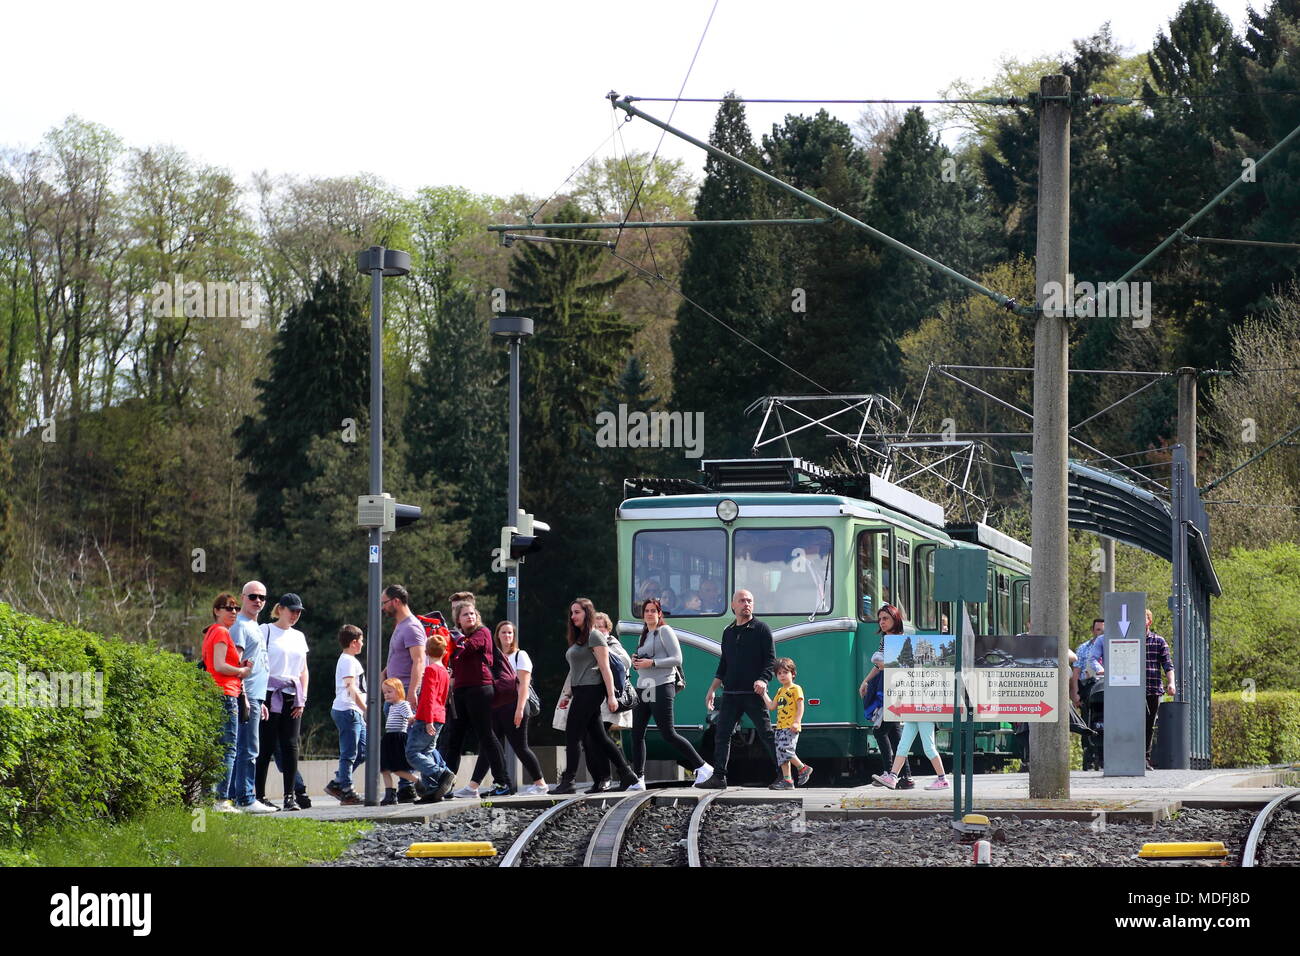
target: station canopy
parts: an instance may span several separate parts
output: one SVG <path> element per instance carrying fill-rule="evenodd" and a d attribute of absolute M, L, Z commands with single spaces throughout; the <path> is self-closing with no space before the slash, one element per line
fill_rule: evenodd
<path fill-rule="evenodd" d="M 1070 459 L 1068 466 L 1068 523 L 1070 527 L 1091 532 L 1134 546 L 1172 562 L 1173 558 L 1173 519 L 1170 506 L 1164 499 L 1110 472 Z M 1192 556 L 1213 594 L 1219 595 L 1218 581 L 1211 562 L 1207 542 L 1200 530 L 1191 526 Z M 1012 457 L 1026 483 L 1032 488 L 1033 474 L 1033 455 L 1014 451 Z"/>

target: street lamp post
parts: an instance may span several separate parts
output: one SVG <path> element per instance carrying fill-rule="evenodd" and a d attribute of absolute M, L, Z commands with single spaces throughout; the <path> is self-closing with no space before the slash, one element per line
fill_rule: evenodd
<path fill-rule="evenodd" d="M 517 527 L 519 510 L 520 426 L 520 357 L 522 341 L 533 334 L 533 320 L 527 317 L 495 316 L 489 322 L 489 332 L 495 337 L 507 340 L 509 349 L 508 478 L 506 526 Z M 519 584 L 519 566 L 507 551 L 501 555 L 501 564 L 507 576 L 506 616 L 518 633 L 519 623 L 518 606 Z"/>
<path fill-rule="evenodd" d="M 383 277 L 404 275 L 410 271 L 410 257 L 408 253 L 375 245 L 358 253 L 358 271 L 371 276 L 370 488 L 370 496 L 382 496 L 382 431 L 383 397 L 382 379 Z M 367 717 L 367 752 L 364 801 L 367 806 L 378 804 L 379 763 L 377 759 L 382 731 L 382 698 L 378 691 L 382 645 L 379 602 L 382 583 L 383 527 L 369 527 L 369 564 L 366 669 L 368 678 Z"/>

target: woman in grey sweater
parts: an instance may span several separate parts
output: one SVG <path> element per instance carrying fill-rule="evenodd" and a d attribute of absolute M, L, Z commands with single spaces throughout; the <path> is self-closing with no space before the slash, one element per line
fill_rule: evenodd
<path fill-rule="evenodd" d="M 683 764 L 695 774 L 695 783 L 702 783 L 712 775 L 714 769 L 703 760 L 689 742 L 676 731 L 674 724 L 674 700 L 677 689 L 677 674 L 683 660 L 679 642 L 672 628 L 664 622 L 662 606 L 658 599 L 650 598 L 643 603 L 642 616 L 644 625 L 640 641 L 632 660 L 632 666 L 637 671 L 636 683 L 640 691 L 638 702 L 633 712 L 632 767 L 638 779 L 628 790 L 645 790 L 644 768 L 646 756 L 645 737 L 652 716 L 661 734 L 677 751 Z"/>

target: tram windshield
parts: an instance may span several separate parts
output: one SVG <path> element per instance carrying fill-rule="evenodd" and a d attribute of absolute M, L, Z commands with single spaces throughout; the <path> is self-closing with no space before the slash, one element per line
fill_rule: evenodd
<path fill-rule="evenodd" d="M 642 531 L 635 534 L 633 550 L 633 614 L 639 610 L 641 602 L 651 597 L 658 598 L 666 612 L 673 617 L 709 616 L 728 612 L 730 603 L 726 588 L 727 533 L 721 529 L 696 529 L 692 530 Z"/>
<path fill-rule="evenodd" d="M 748 589 L 755 596 L 755 615 L 829 613 L 834 604 L 832 556 L 833 534 L 829 529 L 819 528 L 800 529 L 782 528 L 778 529 L 737 529 L 734 534 L 734 558 L 736 589 Z"/>

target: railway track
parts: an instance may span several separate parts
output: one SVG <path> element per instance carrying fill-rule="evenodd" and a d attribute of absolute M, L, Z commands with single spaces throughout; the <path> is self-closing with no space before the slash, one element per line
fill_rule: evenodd
<path fill-rule="evenodd" d="M 500 862 L 501 867 L 576 865 L 581 854 L 581 866 L 595 868 L 618 867 L 630 831 L 639 817 L 666 796 L 662 787 L 632 794 L 580 795 L 564 799 L 543 811 L 518 836 Z M 697 819 L 702 818 L 702 812 L 698 804 L 693 814 L 687 837 L 687 856 L 693 866 L 699 865 Z M 718 792 L 714 792 L 698 801 L 705 806 Z M 671 797 L 675 801 L 696 799 L 693 795 Z"/>
<path fill-rule="evenodd" d="M 1265 806 L 1257 816 L 1242 851 L 1241 867 L 1271 867 L 1300 866 L 1300 810 L 1286 809 L 1288 803 L 1300 796 L 1300 789 L 1293 789 L 1284 793 Z"/>

